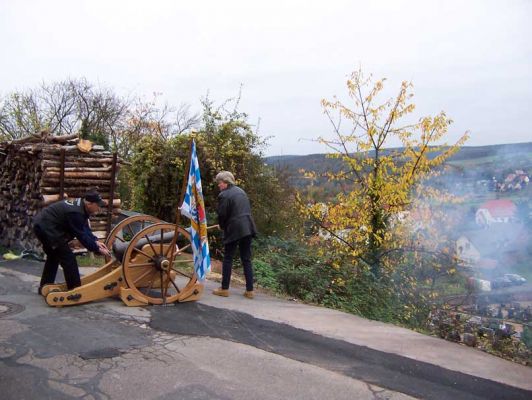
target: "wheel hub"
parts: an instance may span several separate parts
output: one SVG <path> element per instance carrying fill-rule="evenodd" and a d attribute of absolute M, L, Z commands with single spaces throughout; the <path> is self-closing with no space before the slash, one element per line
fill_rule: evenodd
<path fill-rule="evenodd" d="M 166 257 L 162 256 L 157 256 L 154 260 L 157 270 L 162 271 L 169 271 L 170 269 L 170 262 Z"/>

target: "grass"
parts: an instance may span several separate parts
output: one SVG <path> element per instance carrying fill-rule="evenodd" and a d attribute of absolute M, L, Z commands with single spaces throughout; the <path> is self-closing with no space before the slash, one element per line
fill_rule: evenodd
<path fill-rule="evenodd" d="M 448 164 L 459 167 L 467 168 L 483 166 L 490 166 L 494 164 L 499 160 L 499 157 L 495 155 L 480 157 L 471 159 L 451 160 L 446 162 Z"/>
<path fill-rule="evenodd" d="M 452 275 L 441 276 L 437 278 L 433 289 L 438 292 L 443 296 L 452 296 L 465 294 L 467 292 L 465 282 L 466 284 L 466 279 L 461 273 L 457 273 Z M 431 285 L 423 285 L 420 287 L 427 290 L 431 289 Z"/>
<path fill-rule="evenodd" d="M 455 160 L 451 159 L 446 163 L 456 166 L 466 168 L 474 168 L 478 170 L 491 168 L 498 169 L 510 168 L 521 169 L 530 165 L 532 161 L 532 153 L 530 152 L 516 154 L 515 156 L 511 156 L 508 154 L 499 154 Z"/>
<path fill-rule="evenodd" d="M 81 267 L 99 267 L 104 265 L 105 263 L 105 259 L 103 256 L 95 255 L 92 253 L 84 253 L 86 254 L 78 255 L 77 258 L 78 266 Z"/>

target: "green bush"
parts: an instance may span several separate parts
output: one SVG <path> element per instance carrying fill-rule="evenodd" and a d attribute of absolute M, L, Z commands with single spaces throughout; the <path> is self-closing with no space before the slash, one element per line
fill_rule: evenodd
<path fill-rule="evenodd" d="M 384 279 L 378 280 L 365 268 L 318 255 L 314 247 L 296 240 L 283 240 L 276 237 L 262 237 L 254 243 L 254 266 L 255 278 L 258 285 L 301 300 L 322 305 L 377 320 L 400 323 L 411 326 L 418 327 L 424 323 L 428 314 L 428 307 L 424 307 L 424 302 L 415 296 L 407 295 L 412 292 L 404 289 L 408 282 L 396 282 Z"/>
<path fill-rule="evenodd" d="M 325 284 L 320 261 L 311 249 L 295 240 L 285 240 L 275 237 L 264 237 L 256 241 L 255 248 L 255 273 L 258 284 L 294 297 L 316 302 L 319 298 Z"/>
<path fill-rule="evenodd" d="M 254 259 L 253 262 L 254 275 L 255 281 L 259 286 L 263 287 L 268 288 L 277 292 L 279 291 L 279 286 L 278 277 L 276 273 L 272 268 L 270 264 L 260 259 Z"/>
<path fill-rule="evenodd" d="M 522 338 L 521 336 L 522 341 L 528 349 L 532 349 L 532 328 L 529 326 L 528 325 L 524 325 L 523 327 Z"/>

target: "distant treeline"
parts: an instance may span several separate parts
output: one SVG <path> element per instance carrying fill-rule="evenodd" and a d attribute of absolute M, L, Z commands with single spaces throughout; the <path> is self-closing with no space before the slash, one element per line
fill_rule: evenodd
<path fill-rule="evenodd" d="M 454 156 L 450 157 L 449 161 L 471 159 L 498 156 L 509 156 L 521 154 L 532 153 L 532 142 L 527 142 L 525 143 L 504 144 L 484 146 L 464 146 Z"/>
<path fill-rule="evenodd" d="M 290 181 L 296 186 L 305 185 L 301 170 L 309 171 L 313 171 L 318 174 L 329 171 L 336 172 L 342 168 L 342 164 L 341 160 L 334 158 L 330 158 L 325 154 L 312 154 L 308 155 L 295 155 L 271 156 L 264 159 L 267 164 L 277 169 L 285 172 L 285 174 L 291 176 Z M 532 155 L 532 142 L 525 143 L 505 144 L 482 146 L 464 146 L 454 155 L 450 157 L 448 161 L 459 161 L 481 159 L 489 157 L 513 157 L 521 155 Z M 388 152 L 401 151 L 401 148 L 390 148 Z"/>

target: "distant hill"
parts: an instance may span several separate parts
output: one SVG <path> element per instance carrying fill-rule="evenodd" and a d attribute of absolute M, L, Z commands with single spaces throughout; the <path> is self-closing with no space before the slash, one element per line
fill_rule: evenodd
<path fill-rule="evenodd" d="M 481 146 L 464 146 L 453 156 L 448 161 L 449 163 L 459 165 L 467 164 L 471 165 L 494 164 L 501 165 L 501 161 L 507 160 L 510 161 L 518 159 L 522 159 L 532 162 L 532 142 L 525 143 L 507 144 Z M 292 176 L 300 176 L 299 169 L 318 172 L 331 171 L 338 171 L 341 167 L 341 161 L 337 159 L 327 157 L 326 154 L 311 154 L 309 155 L 295 155 L 271 156 L 264 159 L 267 164 L 279 169 L 284 170 Z M 400 147 L 395 149 L 388 149 L 388 151 L 400 150 Z"/>
<path fill-rule="evenodd" d="M 496 156 L 500 157 L 511 156 L 522 154 L 528 154 L 532 153 L 532 142 L 525 142 L 527 143 L 504 144 L 484 146 L 463 146 L 458 153 L 451 157 L 450 161 L 453 161 L 467 159 L 472 159 L 486 157 L 492 157 Z"/>

